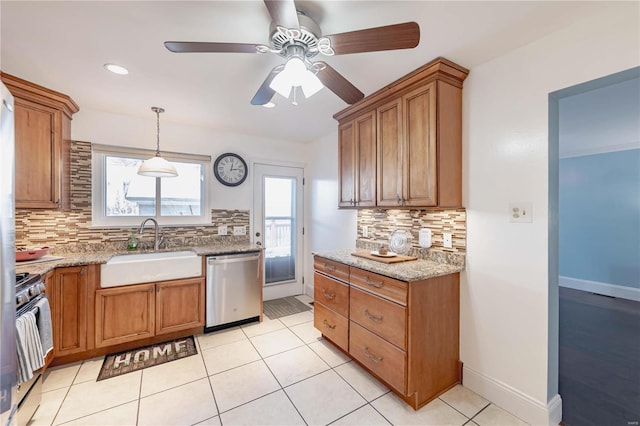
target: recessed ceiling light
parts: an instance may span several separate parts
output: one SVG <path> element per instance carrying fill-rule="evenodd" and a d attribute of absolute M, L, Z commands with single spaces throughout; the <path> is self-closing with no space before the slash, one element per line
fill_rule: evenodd
<path fill-rule="evenodd" d="M 116 74 L 122 75 L 126 75 L 130 72 L 127 69 L 121 66 L 120 65 L 107 63 L 108 64 L 104 64 L 104 67 L 108 70 Z"/>
<path fill-rule="evenodd" d="M 263 107 L 268 108 L 273 108 L 277 105 L 276 104 L 272 102 L 267 102 L 269 103 L 263 104 Z"/>

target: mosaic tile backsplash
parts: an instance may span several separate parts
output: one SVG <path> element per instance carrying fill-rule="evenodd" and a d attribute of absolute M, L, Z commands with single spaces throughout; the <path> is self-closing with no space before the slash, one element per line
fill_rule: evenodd
<path fill-rule="evenodd" d="M 383 245 L 388 245 L 389 239 L 392 232 L 397 229 L 404 229 L 410 231 L 413 237 L 412 243 L 413 248 L 410 254 L 420 258 L 429 258 L 428 252 L 438 251 L 448 253 L 466 254 L 466 209 L 399 210 L 364 209 L 357 212 L 357 247 L 374 250 Z M 429 228 L 432 232 L 432 247 L 428 249 L 419 248 L 418 236 L 420 228 Z M 452 233 L 452 248 L 443 248 L 443 233 Z M 363 226 L 368 226 L 368 238 L 363 238 Z"/>
<path fill-rule="evenodd" d="M 16 209 L 16 247 L 35 247 L 46 246 L 53 247 L 56 253 L 88 251 L 99 251 L 125 248 L 131 232 L 137 232 L 137 228 L 111 228 L 91 229 L 91 143 L 74 141 L 71 150 L 71 207 L 70 211 Z M 226 244 L 249 242 L 249 236 L 217 236 L 217 225 L 227 225 L 231 230 L 233 226 L 245 226 L 249 230 L 250 214 L 248 210 L 211 210 L 211 226 L 160 227 L 165 243 L 163 247 L 178 247 L 188 245 Z M 153 244 L 152 232 L 148 231 L 139 240 L 141 250 Z"/>

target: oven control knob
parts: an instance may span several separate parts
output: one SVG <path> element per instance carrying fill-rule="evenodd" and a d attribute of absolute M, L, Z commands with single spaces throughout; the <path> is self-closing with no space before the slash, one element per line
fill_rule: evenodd
<path fill-rule="evenodd" d="M 28 292 L 29 296 L 33 297 L 39 294 L 40 294 L 40 289 L 36 286 L 32 286 L 32 287 L 28 289 Z"/>
<path fill-rule="evenodd" d="M 44 293 L 46 290 L 45 284 L 43 283 L 39 283 L 38 285 L 39 293 Z"/>
<path fill-rule="evenodd" d="M 25 296 L 22 294 L 20 294 L 16 296 L 16 300 L 18 305 L 19 305 L 26 302 L 27 301 Z"/>

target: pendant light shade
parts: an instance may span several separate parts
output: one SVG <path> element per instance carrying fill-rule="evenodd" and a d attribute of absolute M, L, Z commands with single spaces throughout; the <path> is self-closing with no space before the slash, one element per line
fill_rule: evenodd
<path fill-rule="evenodd" d="M 174 177 L 178 176 L 175 166 L 160 156 L 159 141 L 159 114 L 165 111 L 163 108 L 155 107 L 150 108 L 157 114 L 157 143 L 155 156 L 143 162 L 137 172 L 139 175 L 151 177 Z"/>

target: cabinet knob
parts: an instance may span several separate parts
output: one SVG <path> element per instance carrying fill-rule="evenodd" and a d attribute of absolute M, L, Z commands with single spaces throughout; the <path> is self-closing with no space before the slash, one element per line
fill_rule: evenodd
<path fill-rule="evenodd" d="M 402 199 L 399 195 L 398 193 L 397 195 L 397 203 L 400 204 L 401 204 L 402 200 Z"/>

